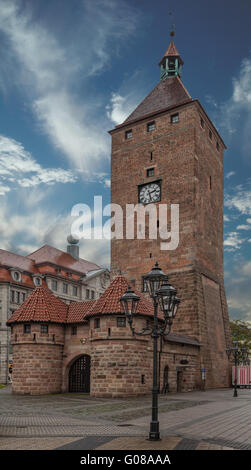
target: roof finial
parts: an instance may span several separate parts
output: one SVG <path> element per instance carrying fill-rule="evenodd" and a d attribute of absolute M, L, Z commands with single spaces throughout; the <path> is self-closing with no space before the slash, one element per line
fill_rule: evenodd
<path fill-rule="evenodd" d="M 173 37 L 175 36 L 175 24 L 173 21 L 172 26 L 172 28 L 170 32 L 170 36 Z M 172 12 L 169 12 L 169 15 L 172 19 Z"/>

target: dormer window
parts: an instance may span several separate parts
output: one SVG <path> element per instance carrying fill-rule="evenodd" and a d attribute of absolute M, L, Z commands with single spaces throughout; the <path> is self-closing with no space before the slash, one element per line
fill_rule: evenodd
<path fill-rule="evenodd" d="M 21 273 L 18 271 L 15 270 L 11 272 L 12 277 L 14 281 L 19 282 L 21 282 Z"/>
<path fill-rule="evenodd" d="M 36 287 L 40 286 L 42 285 L 42 281 L 41 277 L 37 276 L 36 275 L 33 279 L 33 281 Z"/>

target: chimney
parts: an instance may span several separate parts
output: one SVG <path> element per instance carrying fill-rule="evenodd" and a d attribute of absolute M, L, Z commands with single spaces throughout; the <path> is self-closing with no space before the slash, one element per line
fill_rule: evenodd
<path fill-rule="evenodd" d="M 67 238 L 69 245 L 67 245 L 67 253 L 71 255 L 71 256 L 77 260 L 79 259 L 79 248 L 78 244 L 79 240 L 72 237 L 72 235 L 69 235 Z"/>

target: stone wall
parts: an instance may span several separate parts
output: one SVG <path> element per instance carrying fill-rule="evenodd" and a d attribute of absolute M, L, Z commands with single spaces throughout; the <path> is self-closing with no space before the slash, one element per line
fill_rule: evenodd
<path fill-rule="evenodd" d="M 13 347 L 13 361 L 12 384 L 12 393 L 21 394 L 38 395 L 52 393 L 60 393 L 62 389 L 62 358 L 64 339 L 64 330 L 63 326 L 53 324 L 49 324 L 49 333 L 40 333 L 40 324 L 35 323 L 31 323 L 31 333 L 24 333 L 24 324 L 16 324 L 12 326 L 11 340 Z"/>

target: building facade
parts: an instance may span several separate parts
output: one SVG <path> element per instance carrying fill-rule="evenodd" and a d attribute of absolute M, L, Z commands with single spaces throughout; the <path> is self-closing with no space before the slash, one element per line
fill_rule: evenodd
<path fill-rule="evenodd" d="M 78 250 L 78 246 L 74 245 L 74 253 L 75 257 L 72 256 L 71 251 L 73 244 L 68 244 L 68 252 L 64 252 L 53 247 L 46 245 L 39 249 L 35 252 L 26 256 L 22 256 L 2 250 L 0 250 L 0 383 L 8 383 L 8 367 L 12 360 L 12 349 L 10 343 L 10 332 L 6 325 L 7 320 L 14 314 L 18 307 L 23 304 L 32 291 L 39 286 L 47 286 L 52 292 L 66 303 L 73 301 L 96 299 L 103 293 L 110 282 L 110 274 L 108 270 L 101 267 L 94 263 L 79 258 Z"/>

